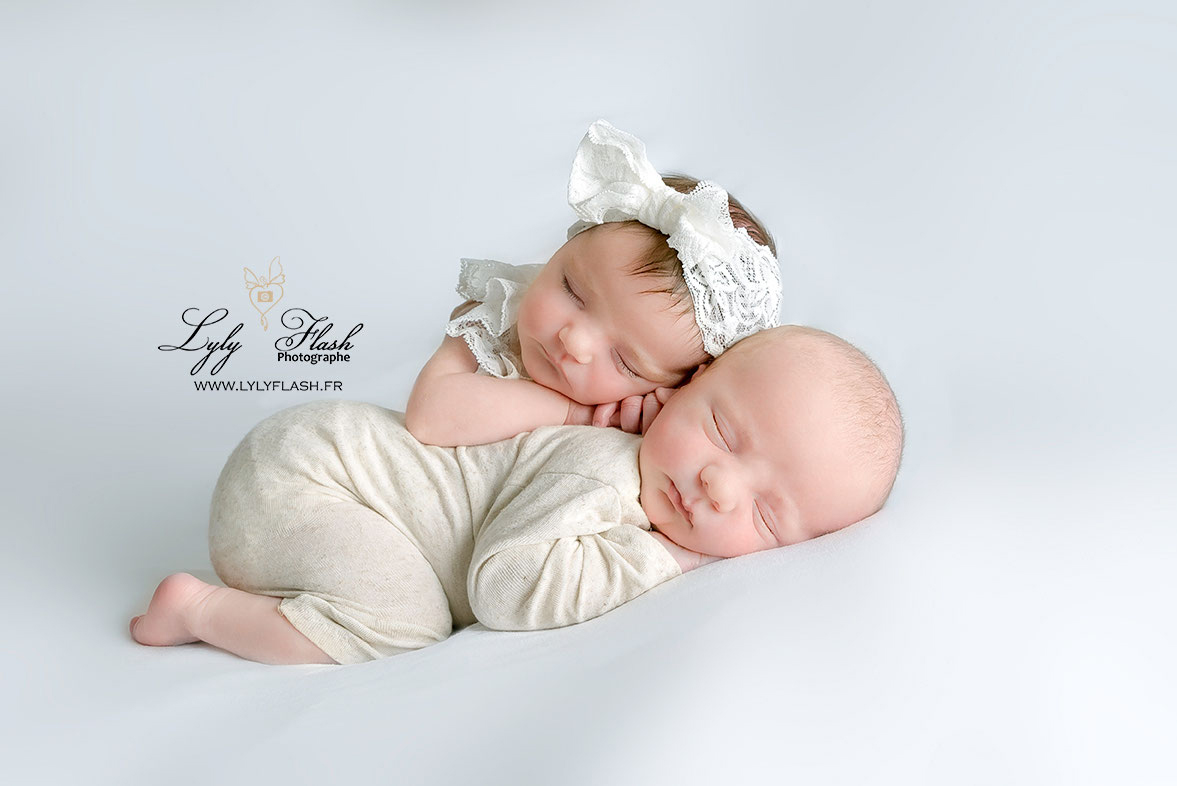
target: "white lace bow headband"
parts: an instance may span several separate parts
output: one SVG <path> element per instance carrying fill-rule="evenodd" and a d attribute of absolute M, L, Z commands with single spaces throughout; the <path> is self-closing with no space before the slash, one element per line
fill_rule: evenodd
<path fill-rule="evenodd" d="M 769 249 L 753 241 L 744 228 L 735 228 L 730 217 L 727 192 L 716 184 L 703 180 L 687 195 L 667 186 L 646 157 L 644 143 L 602 120 L 591 124 L 575 155 L 567 193 L 570 204 L 580 220 L 568 230 L 568 239 L 596 224 L 635 220 L 668 235 L 668 244 L 678 252 L 706 352 L 716 357 L 743 337 L 779 324 L 782 289 L 777 261 Z"/>

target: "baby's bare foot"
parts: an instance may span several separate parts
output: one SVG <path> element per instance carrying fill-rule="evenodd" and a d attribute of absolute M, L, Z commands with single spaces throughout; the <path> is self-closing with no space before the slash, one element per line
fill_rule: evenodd
<path fill-rule="evenodd" d="M 186 573 L 178 573 L 167 577 L 157 587 L 146 613 L 131 620 L 130 631 L 133 638 L 141 644 L 156 646 L 167 646 L 195 642 L 200 639 L 191 633 L 190 620 L 195 608 L 216 588 Z"/>

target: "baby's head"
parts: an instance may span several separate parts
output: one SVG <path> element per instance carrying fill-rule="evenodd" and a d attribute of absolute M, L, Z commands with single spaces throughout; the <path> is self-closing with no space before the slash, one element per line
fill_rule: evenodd
<path fill-rule="evenodd" d="M 678 252 L 669 245 L 667 235 L 635 219 L 592 225 L 570 238 L 553 256 L 524 295 L 516 321 L 523 364 L 530 378 L 585 405 L 615 402 L 629 396 L 646 394 L 658 387 L 675 387 L 711 355 L 707 354 Z M 752 240 L 776 252 L 769 231 L 729 193 L 728 208 L 734 227 L 745 229 Z M 663 183 L 683 195 L 691 192 L 700 182 L 684 174 L 662 177 Z"/>
<path fill-rule="evenodd" d="M 654 527 L 680 546 L 703 554 L 728 557 L 796 543 L 832 532 L 874 514 L 886 501 L 897 473 L 903 446 L 903 424 L 894 394 L 881 372 L 865 355 L 842 339 L 820 330 L 785 325 L 748 336 L 720 356 L 667 401 L 644 437 L 639 456 L 642 506 Z"/>

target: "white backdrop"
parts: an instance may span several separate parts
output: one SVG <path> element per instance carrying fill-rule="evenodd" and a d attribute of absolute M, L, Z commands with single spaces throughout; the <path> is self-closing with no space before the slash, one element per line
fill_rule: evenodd
<path fill-rule="evenodd" d="M 0 3 L 0 243 L 5 311 L 2 454 L 4 611 L 0 776 L 7 782 L 267 781 L 351 777 L 404 782 L 619 783 L 789 780 L 804 783 L 1172 783 L 1177 683 L 1173 678 L 1177 492 L 1173 293 L 1177 278 L 1177 14 L 1167 2 L 556 2 L 68 3 Z M 221 380 L 340 379 L 343 397 L 402 409 L 414 375 L 439 339 L 461 256 L 544 262 L 572 219 L 563 197 L 571 155 L 589 122 L 601 116 L 646 140 L 654 165 L 719 181 L 759 215 L 776 235 L 786 288 L 784 319 L 832 330 L 864 348 L 890 376 L 908 421 L 908 452 L 891 504 L 872 521 L 827 539 L 698 571 L 584 627 L 529 635 L 470 629 L 427 651 L 353 669 L 266 668 L 202 647 L 152 651 L 132 644 L 125 629 L 162 576 L 182 568 L 207 575 L 206 506 L 219 469 L 237 440 L 264 415 L 326 393 L 196 391 L 187 370 L 197 358 L 156 348 L 184 340 L 183 309 L 224 307 L 245 326 Z M 281 365 L 245 296 L 241 267 L 260 272 L 278 255 L 287 274 L 283 303 L 331 316 L 337 336 L 363 321 L 351 361 L 331 368 Z"/>

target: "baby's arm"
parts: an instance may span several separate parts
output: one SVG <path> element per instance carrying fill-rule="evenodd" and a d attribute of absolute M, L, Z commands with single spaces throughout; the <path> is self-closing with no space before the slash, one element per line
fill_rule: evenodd
<path fill-rule="evenodd" d="M 681 569 L 663 546 L 637 525 L 621 522 L 622 510 L 617 491 L 578 474 L 541 473 L 519 488 L 509 503 L 487 520 L 476 534 L 467 585 L 471 607 L 479 621 L 491 628 L 502 630 L 532 630 L 566 626 L 596 617 L 681 574 Z"/>
<path fill-rule="evenodd" d="M 446 335 L 440 347 L 421 371 L 413 387 L 406 409 L 406 428 L 421 443 L 442 446 L 475 445 L 507 439 L 542 426 L 589 422 L 593 408 L 581 405 L 555 391 L 528 380 L 495 378 L 477 373 L 477 362 L 462 339 Z"/>

